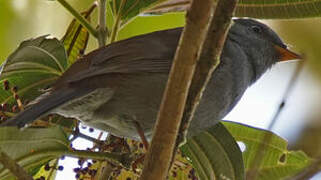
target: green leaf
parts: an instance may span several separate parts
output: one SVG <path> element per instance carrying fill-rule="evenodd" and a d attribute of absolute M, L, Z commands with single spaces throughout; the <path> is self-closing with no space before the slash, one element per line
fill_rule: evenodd
<path fill-rule="evenodd" d="M 142 12 L 149 7 L 150 7 L 156 4 L 157 3 L 159 3 L 163 0 L 147 0 L 149 1 L 143 0 L 110 0 L 110 5 L 112 8 L 112 12 L 113 10 L 114 17 L 118 17 L 121 19 L 122 23 L 126 23 L 127 22 L 132 18 L 136 16 Z"/>
<path fill-rule="evenodd" d="M 33 177 L 35 179 L 42 177 L 42 176 L 45 177 L 46 180 L 55 180 L 55 177 L 57 173 L 57 169 L 54 168 L 57 167 L 58 161 L 60 159 L 54 159 L 50 161 L 41 166 L 37 171 Z M 45 169 L 46 164 L 49 164 L 50 167 L 52 167 L 49 171 Z"/>
<path fill-rule="evenodd" d="M 15 127 L 0 127 L 0 148 L 12 158 L 17 161 L 17 163 L 26 169 L 28 173 L 33 173 L 37 172 L 40 167 L 45 163 L 54 158 L 58 158 L 59 153 L 55 154 L 50 152 L 57 151 L 67 151 L 69 146 L 69 142 L 65 134 L 62 129 L 58 127 L 44 128 L 28 128 L 24 130 L 20 130 Z M 0 179 L 12 177 L 8 170 L 6 170 L 0 163 Z"/>
<path fill-rule="evenodd" d="M 184 26 L 185 22 L 185 13 L 168 13 L 163 15 L 143 16 L 139 16 L 131 21 L 125 26 L 123 26 L 120 30 L 117 37 L 117 40 L 120 40 L 139 35 L 144 34 L 151 32 L 156 31 L 167 29 Z"/>
<path fill-rule="evenodd" d="M 264 19 L 282 19 L 299 18 L 320 17 L 321 15 L 321 1 L 314 1 L 294 0 L 288 1 L 290 0 L 278 0 L 274 1 L 266 0 L 240 0 L 236 8 L 235 15 L 237 17 L 250 17 Z M 155 13 L 174 12 L 179 11 L 183 11 L 187 9 L 189 5 L 189 0 L 170 0 L 156 6 L 146 12 Z"/>
<path fill-rule="evenodd" d="M 7 59 L 2 66 L 2 70 L 0 76 L 0 103 L 8 103 L 12 104 L 14 101 L 14 96 L 12 92 L 3 90 L 3 81 L 8 80 L 11 86 L 17 86 L 18 90 L 17 94 L 24 100 L 32 100 L 40 94 L 39 89 L 46 87 L 54 82 L 58 79 L 67 68 L 67 59 L 65 50 L 63 45 L 55 38 L 51 39 L 47 39 L 45 35 L 37 38 L 24 41 L 20 45 Z"/>
<path fill-rule="evenodd" d="M 149 7 L 150 7 L 157 4 L 158 3 L 162 2 L 162 0 L 151 0 L 147 1 L 143 0 L 131 0 L 133 1 L 125 0 L 109 0 L 109 2 L 107 8 L 109 10 L 111 10 L 113 19 L 112 21 L 112 25 L 109 23 L 107 23 L 108 28 L 110 29 L 108 42 L 110 43 L 115 41 L 119 30 L 119 28 L 123 27 L 132 19 Z M 107 13 L 107 18 L 110 19 L 110 13 Z"/>
<path fill-rule="evenodd" d="M 75 19 L 74 18 L 68 27 L 68 28 L 65 34 L 61 40 L 63 43 L 67 53 L 68 59 L 68 65 L 70 65 L 74 63 L 78 57 L 80 55 L 84 54 L 86 48 L 88 43 L 89 36 L 89 32 Z M 96 5 L 94 5 L 86 11 L 81 13 L 90 23 L 90 16 L 93 11 L 96 7 Z"/>
<path fill-rule="evenodd" d="M 252 170 L 251 168 L 251 164 L 255 156 L 261 148 L 262 145 L 265 146 L 264 153 L 262 158 L 261 165 L 258 169 L 257 179 L 264 179 L 268 180 L 273 179 L 273 180 L 282 179 L 294 175 L 299 172 L 306 167 L 311 163 L 311 159 L 306 156 L 302 151 L 289 151 L 287 148 L 287 141 L 269 131 L 251 127 L 237 123 L 229 122 L 222 122 L 236 140 L 245 144 L 245 150 L 243 153 L 243 157 L 246 170 L 248 171 Z M 265 135 L 268 134 L 271 136 L 270 141 L 266 142 Z"/>
<path fill-rule="evenodd" d="M 190 159 L 199 176 L 202 180 L 225 179 L 229 179 L 240 180 L 244 179 L 244 169 L 242 157 L 242 154 L 237 144 L 234 139 L 227 130 L 220 122 L 218 124 L 201 133 L 198 135 L 187 140 L 187 143 L 181 147 L 182 152 Z"/>

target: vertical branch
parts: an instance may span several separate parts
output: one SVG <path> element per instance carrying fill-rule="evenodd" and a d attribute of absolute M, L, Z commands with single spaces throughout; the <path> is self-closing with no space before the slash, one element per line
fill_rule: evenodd
<path fill-rule="evenodd" d="M 188 90 L 194 71 L 196 64 L 197 64 L 196 59 L 199 49 L 206 33 L 208 24 L 211 14 L 211 10 L 213 6 L 213 0 L 205 0 L 201 1 L 193 0 L 191 8 L 187 14 L 186 25 L 182 33 L 180 41 L 176 52 L 163 98 L 155 127 L 154 128 L 154 133 L 149 150 L 147 153 L 141 178 L 143 180 L 162 180 L 166 178 L 175 145 L 176 138 L 183 112 L 187 96 Z"/>
<path fill-rule="evenodd" d="M 220 57 L 228 31 L 235 8 L 236 8 L 237 0 L 227 0 L 223 1 L 219 1 L 217 5 L 212 19 L 211 20 L 207 34 L 198 59 L 198 63 L 196 67 L 195 72 L 189 91 L 180 129 L 180 133 L 177 140 L 177 146 L 184 140 L 187 130 L 192 119 L 195 111 L 201 99 L 207 84 L 211 77 L 211 75 L 220 62 Z"/>
<path fill-rule="evenodd" d="M 107 37 L 107 33 L 106 18 L 106 4 L 107 0 L 100 0 L 99 3 L 99 22 L 98 35 L 97 39 L 99 44 L 99 47 L 101 47 L 105 46 Z"/>
<path fill-rule="evenodd" d="M 141 179 L 145 180 L 152 179 L 165 179 L 174 153 L 177 136 L 184 110 L 188 92 L 192 80 L 196 65 L 201 66 L 198 68 L 202 68 L 202 65 L 197 64 L 201 45 L 204 43 L 206 32 L 207 34 L 208 25 L 214 10 L 214 0 L 207 0 L 199 1 L 193 0 L 191 6 L 190 10 L 187 15 L 186 21 L 186 25 L 183 32 L 175 55 L 174 60 L 167 85 L 158 116 L 150 149 L 147 154 Z M 236 0 L 222 0 L 217 3 L 217 18 L 214 17 L 213 28 L 212 30 L 219 32 L 222 37 L 217 37 L 213 42 L 209 41 L 203 45 L 208 48 L 214 44 L 214 48 L 208 50 L 208 52 L 204 52 L 204 54 L 210 54 L 211 59 L 206 61 L 211 61 L 212 67 L 209 68 L 208 73 L 204 73 L 208 76 L 214 69 L 213 66 L 217 65 L 221 50 L 225 40 L 226 32 L 228 29 L 231 17 L 234 10 L 234 4 L 236 4 Z M 207 76 L 205 79 L 205 85 L 208 78 Z M 221 25 L 224 25 L 221 31 Z M 193 117 L 193 111 L 190 116 Z"/>
<path fill-rule="evenodd" d="M 16 179 L 23 180 L 33 180 L 32 176 L 31 176 L 20 166 L 12 159 L 5 153 L 0 149 L 0 162 L 5 168 L 9 169 L 12 174 L 18 178 Z"/>

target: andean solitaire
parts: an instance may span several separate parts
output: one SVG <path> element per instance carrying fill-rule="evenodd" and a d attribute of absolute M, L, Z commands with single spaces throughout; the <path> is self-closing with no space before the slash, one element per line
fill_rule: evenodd
<path fill-rule="evenodd" d="M 136 127 L 132 122 L 137 121 L 142 128 L 146 137 L 150 139 L 168 77 L 169 72 L 182 30 L 182 28 L 175 28 L 138 36 L 117 42 L 96 50 L 84 56 L 71 66 L 53 86 L 49 92 L 42 95 L 38 98 L 24 111 L 2 124 L 2 126 L 13 125 L 21 126 L 49 113 L 57 113 L 63 116 L 75 118 L 90 126 L 109 132 L 117 136 L 139 139 Z M 189 128 L 188 135 L 189 137 L 213 125 L 223 118 L 235 105 L 249 86 L 253 83 L 276 62 L 299 58 L 298 55 L 288 50 L 276 33 L 267 26 L 257 21 L 250 19 L 235 19 L 233 24 L 229 31 L 221 56 L 221 61 L 218 67 L 214 72 L 203 95 L 202 99 Z"/>

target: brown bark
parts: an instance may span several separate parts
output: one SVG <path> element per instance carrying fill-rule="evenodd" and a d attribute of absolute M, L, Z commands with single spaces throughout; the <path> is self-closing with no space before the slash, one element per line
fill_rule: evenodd
<path fill-rule="evenodd" d="M 178 132 L 183 114 L 188 93 L 198 59 L 201 46 L 204 42 L 208 27 L 209 22 L 214 9 L 214 0 L 203 0 L 201 1 L 193 0 L 186 19 L 186 25 L 182 34 L 174 60 L 165 92 L 154 131 L 154 135 L 149 150 L 147 154 L 141 179 L 146 180 L 154 179 L 152 180 L 165 179 L 173 156 Z M 217 11 L 215 14 L 218 18 L 214 18 L 212 30 L 219 32 L 222 37 L 215 37 L 215 42 L 205 42 L 204 47 L 211 47 L 205 54 L 210 54 L 215 60 L 209 64 L 217 65 L 220 53 L 225 39 L 225 35 L 229 25 L 231 15 L 227 15 L 233 13 L 234 8 L 230 8 L 231 4 L 236 4 L 236 0 L 222 0 L 218 2 Z M 212 45 L 207 43 L 213 43 L 215 48 L 212 48 Z M 210 68 L 209 72 L 213 72 L 213 68 Z M 199 65 L 201 69 L 204 65 Z"/>
<path fill-rule="evenodd" d="M 201 52 L 198 58 L 198 64 L 196 67 L 192 82 L 190 87 L 188 96 L 182 121 L 180 128 L 180 135 L 178 141 L 178 145 L 182 141 L 190 122 L 197 107 L 202 97 L 202 93 L 203 93 L 209 80 L 210 80 L 211 75 L 220 62 L 220 57 L 228 31 L 235 8 L 236 8 L 237 0 L 226 0 L 224 1 L 219 1 L 216 8 L 212 19 L 211 20 L 207 34 L 205 40 L 201 49 Z"/>

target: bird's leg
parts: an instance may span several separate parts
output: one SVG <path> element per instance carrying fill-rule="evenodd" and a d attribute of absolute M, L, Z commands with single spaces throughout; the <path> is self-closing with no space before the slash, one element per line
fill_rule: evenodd
<path fill-rule="evenodd" d="M 149 145 L 149 144 L 144 134 L 144 132 L 140 125 L 137 121 L 134 121 L 134 124 L 140 137 L 143 144 L 147 152 Z"/>
<path fill-rule="evenodd" d="M 134 124 L 140 137 L 143 144 L 143 147 L 144 145 L 146 151 L 148 150 L 149 144 L 144 134 L 144 132 L 140 125 L 137 121 L 134 121 Z M 132 167 L 133 171 L 136 172 L 137 165 L 141 163 L 142 164 L 143 164 L 145 156 L 145 154 L 144 154 L 139 157 L 133 162 Z"/>

